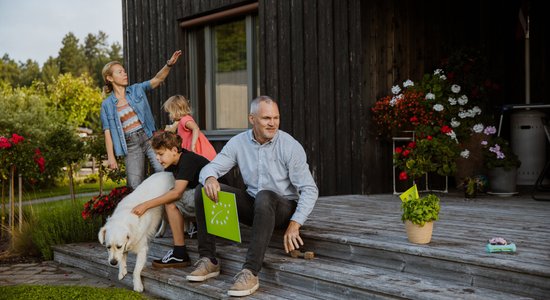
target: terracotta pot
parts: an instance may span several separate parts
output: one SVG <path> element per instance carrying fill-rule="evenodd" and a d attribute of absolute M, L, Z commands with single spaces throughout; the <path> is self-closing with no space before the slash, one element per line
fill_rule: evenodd
<path fill-rule="evenodd" d="M 420 226 L 411 222 L 406 219 L 405 224 L 408 239 L 411 243 L 420 244 L 428 244 L 431 240 L 433 228 L 433 222 L 426 222 L 424 226 Z"/>

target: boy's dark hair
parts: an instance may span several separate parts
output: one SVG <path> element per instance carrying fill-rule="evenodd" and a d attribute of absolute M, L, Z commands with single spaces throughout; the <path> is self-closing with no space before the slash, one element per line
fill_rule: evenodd
<path fill-rule="evenodd" d="M 154 150 L 165 149 L 171 149 L 174 147 L 178 148 L 178 152 L 181 152 L 181 146 L 182 142 L 181 137 L 176 134 L 172 132 L 164 131 L 159 131 L 154 134 L 151 140 L 151 145 Z"/>

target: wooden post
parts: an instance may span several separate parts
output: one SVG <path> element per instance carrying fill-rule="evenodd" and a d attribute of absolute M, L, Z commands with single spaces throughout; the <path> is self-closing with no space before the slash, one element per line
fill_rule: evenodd
<path fill-rule="evenodd" d="M 15 166 L 11 166 L 10 171 L 10 191 L 9 195 L 10 201 L 10 213 L 9 220 L 10 232 L 14 232 L 14 217 L 15 213 L 14 204 L 14 182 L 15 170 Z"/>
<path fill-rule="evenodd" d="M 0 234 L 0 238 L 3 238 L 4 234 L 5 216 L 6 209 L 5 211 L 5 196 L 4 198 L 5 192 L 5 184 L 4 186 L 5 181 L 3 179 L 2 182 L 1 207 L 2 205 L 1 212 L 1 221 Z"/>
<path fill-rule="evenodd" d="M 22 232 L 22 225 L 23 221 L 22 210 L 22 175 L 20 174 L 18 174 L 18 185 L 19 203 L 19 232 Z"/>

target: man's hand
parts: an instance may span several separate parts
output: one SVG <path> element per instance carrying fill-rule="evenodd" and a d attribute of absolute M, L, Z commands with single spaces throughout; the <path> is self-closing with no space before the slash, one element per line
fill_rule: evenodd
<path fill-rule="evenodd" d="M 303 242 L 301 238 L 299 233 L 299 229 L 301 226 L 300 224 L 294 221 L 290 221 L 290 222 L 284 235 L 284 244 L 285 252 L 288 253 L 293 250 L 299 249 L 300 246 L 303 246 Z"/>
<path fill-rule="evenodd" d="M 215 178 L 211 176 L 206 179 L 204 187 L 206 195 L 212 200 L 216 203 L 218 202 L 218 192 L 221 190 L 220 185 L 216 178 Z"/>
<path fill-rule="evenodd" d="M 147 204 L 145 203 L 143 203 L 133 208 L 132 213 L 136 214 L 139 217 L 143 215 L 149 208 Z"/>

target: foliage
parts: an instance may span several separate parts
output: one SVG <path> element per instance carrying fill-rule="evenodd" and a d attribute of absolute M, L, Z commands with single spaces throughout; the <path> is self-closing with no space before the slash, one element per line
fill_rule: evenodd
<path fill-rule="evenodd" d="M 29 139 L 15 133 L 5 136 L 0 133 L 0 180 L 7 180 L 13 166 L 15 173 L 20 174 L 33 179 L 37 181 L 45 170 L 45 160 L 39 147 Z"/>
<path fill-rule="evenodd" d="M 423 125 L 416 128 L 416 140 L 408 143 L 405 147 L 396 147 L 394 155 L 394 164 L 398 169 L 402 170 L 399 175 L 399 180 L 416 179 L 429 172 L 435 172 L 442 176 L 451 175 L 456 171 L 456 157 L 458 157 L 459 149 L 457 142 L 451 136 L 452 130 L 447 126 L 440 127 Z"/>
<path fill-rule="evenodd" d="M 112 299 L 116 300 L 135 299 L 147 299 L 147 297 L 137 292 L 121 288 L 115 288 L 111 287 L 107 288 L 103 288 L 80 286 L 49 286 L 27 285 L 19 285 L 15 286 L 6 286 L 0 287 L 0 294 L 7 299 L 22 299 L 20 300 L 33 299 L 37 300 L 46 299 Z"/>
<path fill-rule="evenodd" d="M 53 84 L 48 86 L 49 96 L 50 100 L 49 104 L 58 112 L 62 114 L 62 118 L 68 123 L 76 126 L 80 125 L 89 126 L 90 122 L 89 116 L 99 114 L 102 98 L 100 89 L 94 86 L 92 78 L 86 74 L 80 75 L 80 77 L 75 77 L 70 74 L 64 74 L 57 77 Z"/>
<path fill-rule="evenodd" d="M 217 72 L 229 72 L 242 70 L 246 70 L 246 37 L 244 20 L 215 26 L 216 41 L 218 49 L 217 53 Z"/>
<path fill-rule="evenodd" d="M 83 220 L 80 216 L 81 207 L 80 204 L 74 204 L 64 201 L 53 203 L 48 203 L 40 205 L 24 207 L 24 217 L 22 231 L 21 233 L 15 233 L 12 237 L 14 240 L 14 244 L 27 245 L 26 248 L 22 249 L 26 253 L 40 253 L 45 260 L 51 260 L 53 257 L 53 252 L 51 246 L 60 244 L 95 241 L 101 224 L 100 220 L 95 220 L 91 222 Z"/>
<path fill-rule="evenodd" d="M 518 168 L 521 166 L 521 162 L 518 157 L 513 151 L 508 141 L 501 137 L 495 136 L 496 130 L 494 126 L 489 126 L 483 129 L 484 138 L 481 143 L 483 151 L 484 163 L 488 169 L 492 169 L 501 167 L 506 170 L 510 170 L 513 168 Z"/>
<path fill-rule="evenodd" d="M 402 221 L 408 220 L 417 225 L 422 226 L 427 222 L 433 221 L 437 221 L 439 218 L 440 205 L 440 201 L 439 197 L 434 194 L 429 194 L 423 197 L 408 199 L 403 200 L 401 207 L 402 211 Z"/>
<path fill-rule="evenodd" d="M 79 77 L 87 72 L 93 81 L 92 85 L 99 88 L 103 83 L 101 72 L 102 67 L 108 62 L 113 60 L 122 61 L 122 48 L 118 41 L 109 45 L 107 41 L 108 35 L 101 31 L 95 35 L 90 33 L 85 38 L 83 43 L 71 32 L 67 33 L 61 41 L 62 45 L 58 52 L 58 57 L 50 57 L 43 65 L 41 69 L 37 62 L 29 58 L 24 62 L 17 62 L 10 58 L 8 54 L 4 54 L 0 62 L 0 81 L 15 87 L 27 87 L 36 81 L 40 81 L 48 85 L 52 84 L 57 77 L 61 74 L 70 74 L 74 77 Z"/>
<path fill-rule="evenodd" d="M 487 186 L 487 178 L 483 176 L 479 175 L 475 176 L 469 177 L 465 177 L 462 183 L 462 187 L 464 188 L 465 194 L 470 195 L 474 195 L 478 192 L 485 192 L 485 190 Z"/>
<path fill-rule="evenodd" d="M 125 186 L 112 189 L 108 195 L 99 195 L 94 197 L 84 204 L 84 208 L 81 213 L 83 219 L 88 219 L 96 217 L 100 217 L 105 218 L 111 214 L 121 200 L 132 192 L 131 186 L 130 188 Z"/>

